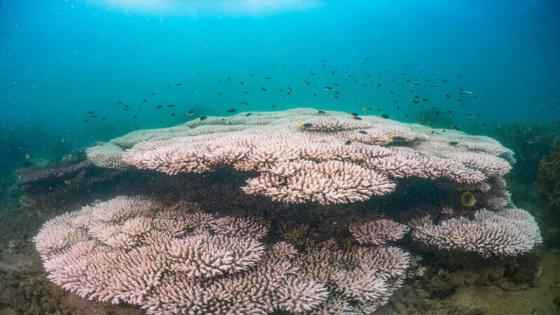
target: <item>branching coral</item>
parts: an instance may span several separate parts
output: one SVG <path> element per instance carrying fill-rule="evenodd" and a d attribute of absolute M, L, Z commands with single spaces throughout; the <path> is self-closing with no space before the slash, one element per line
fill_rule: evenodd
<path fill-rule="evenodd" d="M 485 257 L 494 256 L 513 256 L 526 253 L 542 242 L 539 228 L 534 219 L 528 212 L 518 209 L 507 209 L 496 212 L 484 210 L 476 211 L 472 220 L 462 217 L 447 220 L 435 225 L 425 220 L 413 225 L 412 235 L 415 240 L 438 249 L 474 253 Z"/>
<path fill-rule="evenodd" d="M 346 114 L 337 112 L 319 112 L 309 109 L 295 109 L 282 112 L 241 114 L 225 118 L 211 117 L 203 121 L 192 121 L 177 127 L 147 131 L 137 131 L 88 150 L 88 157 L 97 165 L 120 168 L 123 164 L 170 174 L 211 172 L 221 167 L 228 166 L 242 172 L 258 172 L 257 176 L 248 180 L 243 190 L 250 194 L 269 196 L 274 200 L 286 203 L 318 202 L 323 204 L 346 203 L 365 200 L 375 195 L 383 195 L 395 190 L 397 180 L 409 177 L 420 177 L 432 180 L 445 178 L 458 184 L 480 186 L 492 177 L 501 177 L 511 169 L 512 152 L 502 146 L 496 141 L 487 137 L 471 136 L 450 129 L 446 132 L 417 125 L 404 124 L 372 116 L 363 116 L 359 121 Z"/>
<path fill-rule="evenodd" d="M 201 211 L 196 204 L 181 202 L 168 207 L 147 198 L 119 196 L 108 201 L 100 202 L 54 218 L 46 223 L 34 240 L 37 249 L 41 255 L 49 278 L 57 285 L 86 299 L 116 304 L 123 303 L 139 305 L 149 314 L 265 314 L 280 310 L 298 313 L 331 312 L 335 310 L 362 311 L 366 309 L 373 311 L 377 306 L 387 302 L 394 289 L 401 285 L 410 258 L 404 251 L 391 247 L 370 248 L 354 247 L 339 249 L 331 243 L 299 254 L 291 244 L 283 242 L 268 244 L 261 242 L 270 227 L 270 222 L 256 217 L 216 217 Z"/>
<path fill-rule="evenodd" d="M 353 224 L 348 227 L 349 231 L 357 242 L 361 244 L 379 245 L 383 245 L 388 242 L 397 240 L 403 237 L 408 231 L 408 227 L 404 225 L 391 220 L 383 219 L 368 222 L 361 224 Z"/>

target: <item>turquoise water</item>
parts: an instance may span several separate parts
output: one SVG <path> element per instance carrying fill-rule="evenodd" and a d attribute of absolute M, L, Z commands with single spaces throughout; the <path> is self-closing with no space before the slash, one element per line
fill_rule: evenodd
<path fill-rule="evenodd" d="M 435 1 L 191 1 L 32 1 L 5 1 L 0 1 L 0 129 L 3 135 L 4 160 L 9 162 L 14 150 L 29 157 L 54 159 L 74 149 L 136 129 L 175 125 L 196 117 L 211 115 L 228 115 L 227 108 L 242 111 L 273 110 L 294 107 L 313 107 L 363 113 L 369 107 L 374 114 L 385 114 L 400 121 L 416 121 L 421 110 L 436 108 L 462 128 L 512 122 L 557 123 L 560 111 L 560 23 L 558 16 L 560 5 L 557 1 Z"/>

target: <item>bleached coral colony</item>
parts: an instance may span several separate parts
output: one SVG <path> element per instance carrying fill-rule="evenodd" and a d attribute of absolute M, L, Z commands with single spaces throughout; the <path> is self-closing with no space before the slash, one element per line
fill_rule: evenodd
<path fill-rule="evenodd" d="M 221 168 L 229 168 L 249 176 L 242 188 L 247 195 L 264 196 L 284 205 L 310 203 L 321 205 L 354 203 L 398 193 L 397 186 L 406 179 L 417 178 L 433 182 L 443 182 L 454 190 L 469 193 L 469 204 L 465 211 L 435 223 L 427 216 L 399 223 L 385 218 L 350 224 L 348 230 L 355 242 L 344 247 L 331 240 L 302 250 L 283 240 L 272 241 L 267 235 L 272 223 L 259 216 L 237 217 L 204 212 L 194 203 L 180 202 L 170 205 L 146 198 L 121 196 L 62 215 L 47 222 L 34 240 L 51 280 L 65 289 L 91 300 L 139 305 L 150 314 L 264 314 L 276 311 L 322 314 L 369 314 L 388 301 L 392 293 L 403 284 L 410 261 L 409 254 L 393 244 L 411 231 L 411 239 L 436 250 L 459 251 L 487 256 L 512 256 L 526 253 L 541 242 L 539 229 L 533 217 L 526 211 L 514 208 L 502 177 L 509 172 L 514 161 L 512 152 L 490 137 L 468 135 L 460 131 L 436 129 L 381 118 L 310 109 L 294 109 L 280 112 L 242 113 L 234 116 L 200 118 L 172 128 L 137 131 L 87 149 L 87 158 L 100 167 L 157 171 L 170 175 L 213 172 Z"/>

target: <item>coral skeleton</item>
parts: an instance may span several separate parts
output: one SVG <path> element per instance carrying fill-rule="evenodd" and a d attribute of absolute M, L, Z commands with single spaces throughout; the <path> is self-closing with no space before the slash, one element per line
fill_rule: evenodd
<path fill-rule="evenodd" d="M 434 225 L 428 220 L 422 220 L 417 224 L 413 224 L 412 235 L 415 240 L 435 248 L 443 250 L 474 253 L 485 257 L 494 256 L 514 256 L 526 253 L 542 242 L 539 228 L 535 220 L 526 210 L 514 209 L 504 209 L 496 212 L 483 209 L 474 213 L 474 218 L 470 220 L 464 217 L 449 219 Z"/>
<path fill-rule="evenodd" d="M 138 305 L 149 314 L 266 314 L 281 311 L 300 313 L 330 312 L 344 309 L 354 313 L 371 310 L 387 302 L 392 292 L 402 284 L 409 261 L 408 253 L 393 247 L 364 248 L 355 246 L 345 249 L 336 248 L 330 241 L 323 247 L 300 253 L 290 243 L 280 242 L 269 244 L 262 241 L 270 228 L 270 222 L 257 217 L 219 217 L 203 212 L 196 204 L 184 202 L 169 206 L 144 197 L 119 196 L 110 200 L 83 207 L 76 211 L 57 216 L 46 223 L 34 239 L 35 246 L 40 254 L 49 279 L 64 289 L 86 299 L 115 304 L 124 303 Z"/>
<path fill-rule="evenodd" d="M 96 166 L 122 168 L 128 165 L 141 169 L 159 171 L 170 175 L 211 172 L 223 167 L 230 167 L 238 171 L 257 173 L 255 177 L 249 179 L 243 189 L 247 194 L 267 196 L 282 203 L 298 203 L 313 202 L 323 204 L 340 204 L 366 200 L 373 196 L 385 195 L 395 190 L 399 180 L 410 177 L 418 177 L 431 180 L 446 179 L 460 185 L 479 188 L 494 178 L 500 178 L 510 171 L 513 160 L 512 152 L 493 139 L 481 136 L 470 136 L 459 131 L 434 129 L 418 125 L 402 123 L 374 116 L 361 116 L 360 121 L 345 113 L 328 111 L 319 114 L 316 110 L 303 108 L 280 112 L 241 114 L 228 117 L 210 117 L 204 120 L 196 120 L 171 128 L 137 131 L 87 149 L 87 156 Z"/>

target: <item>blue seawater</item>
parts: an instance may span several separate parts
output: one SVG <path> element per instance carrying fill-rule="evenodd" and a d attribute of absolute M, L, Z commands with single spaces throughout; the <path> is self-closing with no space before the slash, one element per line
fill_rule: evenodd
<path fill-rule="evenodd" d="M 200 116 L 229 115 L 228 108 L 240 111 L 266 111 L 297 107 L 310 107 L 389 116 L 394 119 L 413 122 L 426 110 L 448 115 L 461 127 L 519 122 L 551 124 L 558 122 L 560 107 L 560 2 L 553 0 L 460 0 L 456 1 L 434 0 L 325 1 L 313 0 L 251 0 L 231 1 L 127 0 L 41 1 L 1 0 L 0 6 L 0 149 L 3 169 L 13 166 L 22 160 L 56 159 L 72 150 L 120 135 L 131 130 L 175 125 Z"/>

